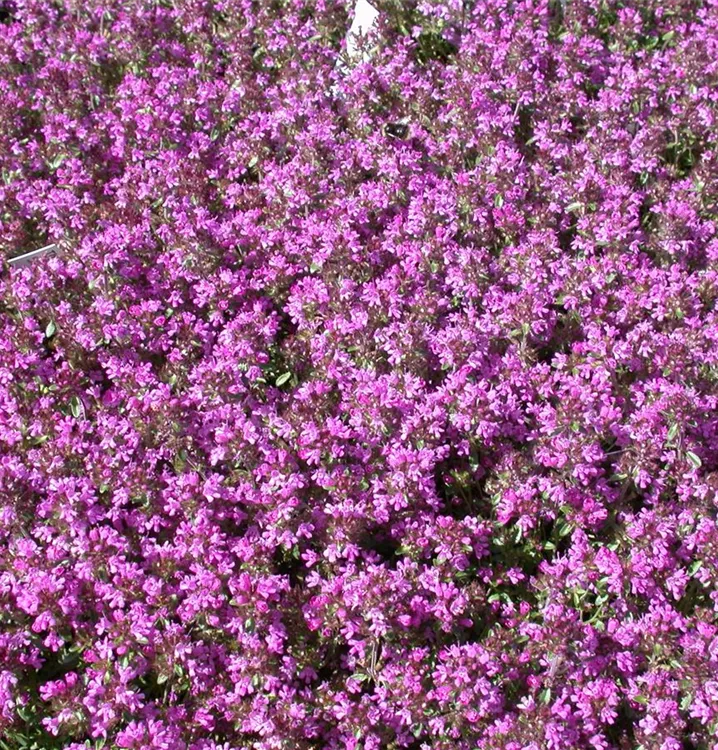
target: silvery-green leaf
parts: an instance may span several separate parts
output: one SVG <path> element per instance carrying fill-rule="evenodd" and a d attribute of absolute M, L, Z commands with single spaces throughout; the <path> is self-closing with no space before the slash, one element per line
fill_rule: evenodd
<path fill-rule="evenodd" d="M 691 464 L 696 469 L 700 468 L 702 464 L 701 460 L 696 454 L 691 451 L 687 451 L 686 457 Z"/>

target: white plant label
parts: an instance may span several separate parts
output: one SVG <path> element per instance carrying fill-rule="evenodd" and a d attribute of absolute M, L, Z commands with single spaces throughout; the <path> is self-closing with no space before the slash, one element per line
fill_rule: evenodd
<path fill-rule="evenodd" d="M 10 266 L 15 268 L 25 266 L 37 259 L 47 254 L 56 253 L 59 249 L 58 245 L 54 244 L 48 245 L 25 254 L 7 259 Z"/>
<path fill-rule="evenodd" d="M 347 51 L 351 59 L 358 55 L 358 39 L 368 33 L 374 25 L 379 15 L 379 11 L 366 0 L 357 0 L 355 7 L 353 22 L 352 23 L 347 36 Z"/>

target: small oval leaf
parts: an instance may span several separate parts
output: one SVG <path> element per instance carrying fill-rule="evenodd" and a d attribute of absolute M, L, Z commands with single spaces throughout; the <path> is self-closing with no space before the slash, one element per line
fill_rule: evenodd
<path fill-rule="evenodd" d="M 691 451 L 687 451 L 686 457 L 693 467 L 696 469 L 700 468 L 702 464 L 701 460 L 696 454 Z"/>
<path fill-rule="evenodd" d="M 84 417 L 85 413 L 84 406 L 82 402 L 79 397 L 73 396 L 70 402 L 70 410 L 73 417 L 77 418 Z"/>

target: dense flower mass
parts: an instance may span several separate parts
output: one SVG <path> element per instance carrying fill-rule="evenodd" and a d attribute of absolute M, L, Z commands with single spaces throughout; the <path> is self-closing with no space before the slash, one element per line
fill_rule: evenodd
<path fill-rule="evenodd" d="M 376 0 L 379 18 L 354 57 L 346 53 L 353 2 L 319 0 L 1 0 L 0 16 L 0 749 L 305 750 L 714 750 L 718 739 L 718 0 Z M 62 253 L 18 270 L 6 260 L 51 242 L 62 243 Z"/>

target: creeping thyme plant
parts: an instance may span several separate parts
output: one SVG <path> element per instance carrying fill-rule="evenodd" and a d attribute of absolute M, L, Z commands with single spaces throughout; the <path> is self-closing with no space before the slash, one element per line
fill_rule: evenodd
<path fill-rule="evenodd" d="M 1 750 L 715 750 L 718 730 L 718 2 L 714 0 L 376 0 L 378 18 L 353 57 L 346 54 L 353 2 L 319 0 L 1 0 L 0 15 L 0 744 Z M 62 251 L 16 270 L 6 260 L 51 242 Z"/>

